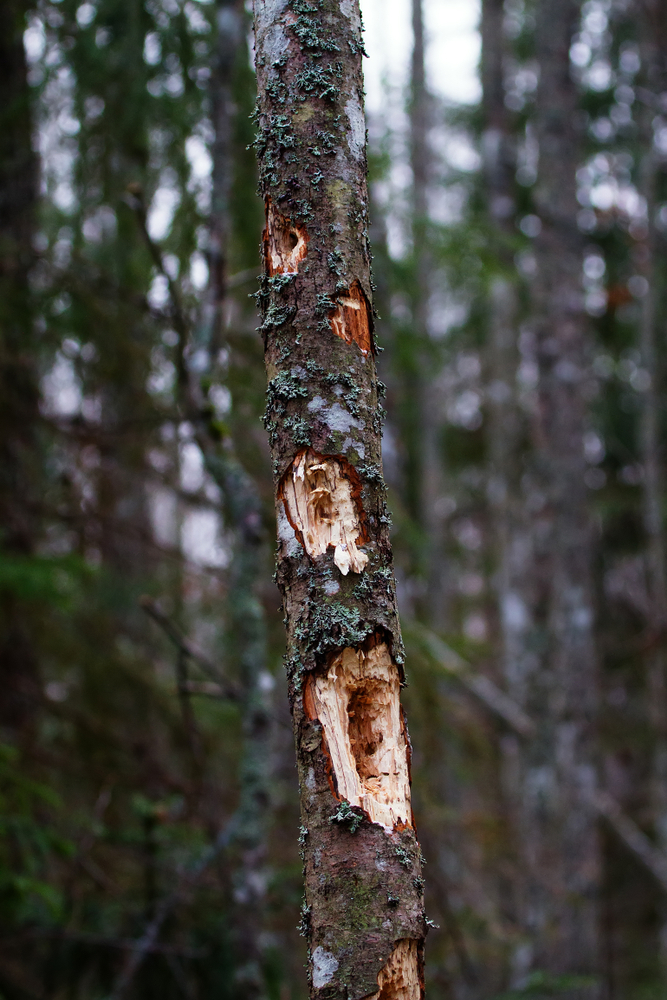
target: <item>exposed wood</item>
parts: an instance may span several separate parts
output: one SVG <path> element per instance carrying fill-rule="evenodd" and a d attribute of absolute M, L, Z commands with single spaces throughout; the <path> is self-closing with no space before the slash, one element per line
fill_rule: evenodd
<path fill-rule="evenodd" d="M 392 831 L 398 824 L 412 826 L 409 772 L 409 748 L 401 714 L 399 674 L 385 642 L 381 642 L 368 650 L 346 649 L 332 659 L 326 673 L 312 676 L 308 683 L 308 699 L 312 714 L 322 724 L 332 764 L 339 798 L 363 810 L 372 821 Z"/>
<path fill-rule="evenodd" d="M 325 554 L 329 547 L 334 548 L 334 561 L 342 574 L 361 573 L 368 563 L 368 556 L 356 546 L 363 536 L 358 507 L 353 494 L 353 469 L 345 460 L 326 457 L 307 449 L 298 453 L 283 483 L 280 494 L 289 521 L 310 557 L 314 559 Z"/>
<path fill-rule="evenodd" d="M 371 351 L 372 347 L 370 317 L 370 308 L 359 282 L 355 281 L 346 296 L 338 296 L 337 301 L 337 307 L 330 317 L 331 326 L 335 335 L 339 337 L 347 343 L 356 343 L 364 356 Z"/>
<path fill-rule="evenodd" d="M 401 940 L 397 944 L 389 960 L 378 976 L 379 990 L 371 1000 L 419 1000 L 421 993 L 420 973 L 418 951 L 418 942 L 414 940 Z"/>
<path fill-rule="evenodd" d="M 263 237 L 264 252 L 266 269 L 269 276 L 273 276 L 281 274 L 296 274 L 299 269 L 299 265 L 306 255 L 308 238 L 305 225 L 293 224 L 291 219 L 282 215 L 274 206 L 270 197 L 266 201 L 266 226 Z"/>

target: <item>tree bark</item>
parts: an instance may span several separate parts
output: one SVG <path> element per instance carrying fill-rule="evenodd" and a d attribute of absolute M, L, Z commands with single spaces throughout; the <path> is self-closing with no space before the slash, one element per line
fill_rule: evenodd
<path fill-rule="evenodd" d="M 28 4 L 20 0 L 9 0 L 0 7 L 0 526 L 0 545 L 9 558 L 25 558 L 34 551 L 37 531 L 40 470 L 37 431 L 39 395 L 29 277 L 33 256 L 32 243 L 38 187 L 37 160 L 32 148 L 32 125 L 31 102 L 23 40 Z M 3 694 L 0 724 L 16 731 L 30 722 L 37 696 L 37 660 L 25 610 L 12 591 L 0 593 L 0 669 Z"/>
<path fill-rule="evenodd" d="M 288 643 L 286 659 L 300 782 L 305 889 L 302 925 L 309 944 L 310 996 L 330 1000 L 418 998 L 423 995 L 422 952 L 425 928 L 420 854 L 410 802 L 410 746 L 398 696 L 404 676 L 404 656 L 398 620 L 381 461 L 381 417 L 375 368 L 361 59 L 363 48 L 358 0 L 254 0 L 256 61 L 259 88 L 257 145 L 261 192 L 265 200 L 264 271 L 260 293 L 269 382 L 266 421 L 272 452 L 278 523 L 278 581 L 283 593 Z"/>
<path fill-rule="evenodd" d="M 569 49 L 578 11 L 575 0 L 542 0 L 537 8 L 536 47 L 541 72 L 534 115 L 540 158 L 534 205 L 543 227 L 534 244 L 536 271 L 531 290 L 531 318 L 538 377 L 530 456 L 523 480 L 523 524 L 512 537 L 512 580 L 503 614 L 513 656 L 508 663 L 508 692 L 530 716 L 541 721 L 535 738 L 523 745 L 520 755 L 521 857 L 526 875 L 521 924 L 525 940 L 523 972 L 540 971 L 552 976 L 598 974 L 598 938 L 599 848 L 593 804 L 596 780 L 593 730 L 596 708 L 596 659 L 593 636 L 592 569 L 592 539 L 584 478 L 583 436 L 586 426 L 587 334 L 581 286 L 581 248 L 576 226 L 576 171 L 579 161 L 579 144 L 575 126 L 577 94 L 569 72 Z M 597 996 L 597 986 L 571 989 L 567 996 Z"/>

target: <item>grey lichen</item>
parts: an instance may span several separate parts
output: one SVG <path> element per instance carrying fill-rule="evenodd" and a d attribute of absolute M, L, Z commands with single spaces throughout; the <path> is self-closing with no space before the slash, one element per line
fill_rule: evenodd
<path fill-rule="evenodd" d="M 342 800 L 339 805 L 337 811 L 329 817 L 329 822 L 348 826 L 353 835 L 357 830 L 363 821 L 364 817 L 362 810 L 358 807 L 354 807 L 346 800 Z"/>
<path fill-rule="evenodd" d="M 407 869 L 411 869 L 413 864 L 412 859 L 402 846 L 397 846 L 395 849 L 395 855 L 402 866 Z"/>
<path fill-rule="evenodd" d="M 300 919 L 297 928 L 299 934 L 304 938 L 308 938 L 310 930 L 311 908 L 304 899 L 300 913 Z"/>
<path fill-rule="evenodd" d="M 365 622 L 357 608 L 349 608 L 342 604 L 334 602 L 329 602 L 314 606 L 310 605 L 306 614 L 295 631 L 295 639 L 306 646 L 318 657 L 332 650 L 351 646 L 355 647 L 361 644 L 372 630 L 372 626 Z"/>

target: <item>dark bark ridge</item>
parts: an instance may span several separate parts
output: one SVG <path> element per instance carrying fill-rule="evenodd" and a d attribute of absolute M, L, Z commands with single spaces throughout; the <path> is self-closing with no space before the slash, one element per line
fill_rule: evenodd
<path fill-rule="evenodd" d="M 283 595 L 288 642 L 287 663 L 301 794 L 305 897 L 302 928 L 308 939 L 311 995 L 328 1000 L 356 1000 L 367 996 L 418 999 L 422 994 L 421 955 L 425 929 L 420 851 L 411 817 L 395 824 L 371 821 L 369 801 L 383 814 L 394 772 L 383 755 L 394 753 L 396 772 L 409 768 L 409 743 L 398 705 L 404 658 L 398 619 L 381 458 L 381 410 L 375 369 L 361 58 L 363 51 L 358 0 L 254 0 L 258 96 L 256 148 L 268 223 L 263 244 L 265 266 L 259 293 L 268 378 L 266 424 L 272 451 L 278 522 L 277 579 Z M 380 712 L 360 719 L 379 691 L 388 705 L 383 720 L 395 719 L 397 732 L 380 732 Z M 303 700 L 312 678 L 318 682 L 320 716 Z M 416 971 L 414 981 L 399 968 L 406 955 Z M 337 683 L 338 670 L 351 669 L 348 685 Z"/>

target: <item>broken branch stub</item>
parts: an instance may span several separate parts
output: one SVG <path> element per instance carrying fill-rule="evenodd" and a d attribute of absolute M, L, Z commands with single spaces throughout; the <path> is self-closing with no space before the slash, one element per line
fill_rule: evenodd
<path fill-rule="evenodd" d="M 349 571 L 361 574 L 368 562 L 368 556 L 358 548 L 363 532 L 352 482 L 353 471 L 345 459 L 323 456 L 307 448 L 298 453 L 282 483 L 280 494 L 289 521 L 309 556 L 314 559 L 324 554 L 329 546 L 334 548 L 334 561 L 342 574 L 347 575 Z"/>
<path fill-rule="evenodd" d="M 370 314 L 370 307 L 359 281 L 354 281 L 347 295 L 336 297 L 337 305 L 335 309 L 330 315 L 330 322 L 333 333 L 347 343 L 357 343 L 363 355 L 369 354 L 372 348 Z"/>
<path fill-rule="evenodd" d="M 305 226 L 298 224 L 293 224 L 290 218 L 283 216 L 273 205 L 271 198 L 266 198 L 266 225 L 263 235 L 263 244 L 266 272 L 270 277 L 281 274 L 297 274 L 300 262 L 305 258 L 307 251 L 308 236 Z"/>
<path fill-rule="evenodd" d="M 379 991 L 368 1000 L 420 1000 L 422 995 L 418 941 L 409 939 L 399 940 L 387 963 L 378 975 L 378 981 Z"/>
<path fill-rule="evenodd" d="M 400 676 L 385 642 L 379 642 L 370 649 L 345 649 L 331 659 L 326 673 L 310 677 L 306 690 L 306 706 L 308 713 L 322 725 L 340 799 L 363 810 L 371 821 L 390 831 L 398 827 L 412 827 L 408 745 L 400 704 Z"/>

